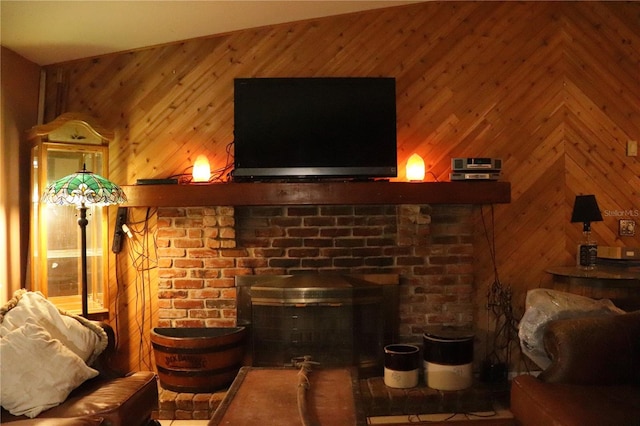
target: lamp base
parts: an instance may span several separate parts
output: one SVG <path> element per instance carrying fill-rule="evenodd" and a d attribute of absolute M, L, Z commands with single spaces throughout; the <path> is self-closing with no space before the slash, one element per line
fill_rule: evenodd
<path fill-rule="evenodd" d="M 583 269 L 587 270 L 591 270 L 596 268 L 597 249 L 597 244 L 594 242 L 587 242 L 579 244 L 577 252 L 577 266 Z"/>

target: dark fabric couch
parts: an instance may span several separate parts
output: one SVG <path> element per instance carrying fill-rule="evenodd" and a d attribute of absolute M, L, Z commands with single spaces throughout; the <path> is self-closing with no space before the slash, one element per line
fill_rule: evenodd
<path fill-rule="evenodd" d="M 158 407 L 158 394 L 157 379 L 154 372 L 137 372 L 127 375 L 121 374 L 109 368 L 109 360 L 115 352 L 115 336 L 113 330 L 108 324 L 100 323 L 101 327 L 105 330 L 109 339 L 108 345 L 93 366 L 101 373 L 96 377 L 85 382 L 73 391 L 63 403 L 39 414 L 36 418 L 30 419 L 25 416 L 14 416 L 2 408 L 0 415 L 0 422 L 18 426 L 36 425 L 41 426 L 91 426 L 95 425 L 112 426 L 142 426 L 158 424 L 152 417 L 152 412 Z"/>
<path fill-rule="evenodd" d="M 550 322 L 544 334 L 544 345 L 552 361 L 551 365 L 536 378 L 530 375 L 517 376 L 512 382 L 511 395 L 511 410 L 518 425 L 530 426 L 640 426 L 640 311 L 631 313 L 609 316 L 558 320 Z"/>

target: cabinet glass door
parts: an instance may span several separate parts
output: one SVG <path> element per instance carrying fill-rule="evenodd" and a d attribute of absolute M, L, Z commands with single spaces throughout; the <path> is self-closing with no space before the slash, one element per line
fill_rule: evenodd
<path fill-rule="evenodd" d="M 32 238 L 33 284 L 59 307 L 74 312 L 81 310 L 81 235 L 78 223 L 79 212 L 75 207 L 54 205 L 39 202 L 42 192 L 48 185 L 57 180 L 80 170 L 85 166 L 87 170 L 103 175 L 106 164 L 106 151 L 103 147 L 71 145 L 54 143 L 38 143 L 33 150 L 33 158 L 34 172 Z M 87 211 L 88 224 L 86 229 L 87 247 L 88 305 L 90 313 L 104 310 L 105 302 L 105 274 L 107 238 L 107 227 L 105 207 L 92 206 Z"/>

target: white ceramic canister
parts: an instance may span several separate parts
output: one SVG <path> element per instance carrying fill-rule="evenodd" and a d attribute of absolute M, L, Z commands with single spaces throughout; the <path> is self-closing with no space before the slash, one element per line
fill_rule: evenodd
<path fill-rule="evenodd" d="M 416 345 L 402 344 L 394 344 L 385 346 L 384 350 L 385 354 L 384 381 L 385 385 L 392 388 L 410 388 L 418 386 L 420 363 L 420 350 Z"/>
<path fill-rule="evenodd" d="M 448 327 L 433 327 L 423 334 L 424 352 L 424 369 L 425 381 L 428 387 L 439 390 L 452 391 L 466 389 L 472 385 L 473 340 L 475 335 L 467 330 Z"/>

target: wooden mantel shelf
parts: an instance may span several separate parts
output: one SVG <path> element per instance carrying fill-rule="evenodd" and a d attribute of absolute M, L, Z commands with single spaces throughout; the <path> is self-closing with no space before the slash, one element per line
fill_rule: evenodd
<path fill-rule="evenodd" d="M 480 204 L 509 203 L 511 198 L 511 187 L 509 182 L 476 181 L 418 183 L 375 181 L 370 182 L 258 183 L 226 183 L 175 185 L 136 185 L 122 186 L 128 198 L 127 207 L 182 207 L 205 206 L 265 206 L 288 205 L 310 205 L 435 204 Z"/>

